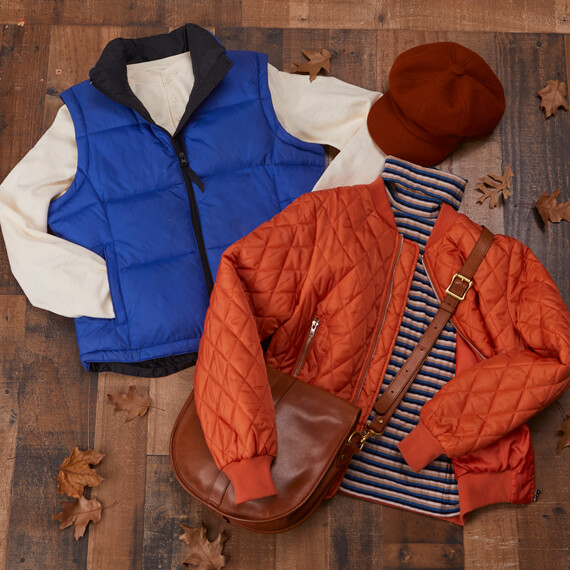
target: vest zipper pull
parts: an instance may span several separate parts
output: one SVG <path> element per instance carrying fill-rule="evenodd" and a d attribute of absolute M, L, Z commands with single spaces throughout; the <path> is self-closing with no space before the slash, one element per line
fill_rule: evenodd
<path fill-rule="evenodd" d="M 180 163 L 183 168 L 187 168 L 189 165 L 184 152 L 179 152 L 178 155 Z"/>
<path fill-rule="evenodd" d="M 202 181 L 199 177 L 190 166 L 185 154 L 185 153 L 181 151 L 178 154 L 179 161 L 182 168 L 187 170 L 189 175 L 192 182 L 198 186 L 202 193 L 204 192 L 204 185 Z"/>

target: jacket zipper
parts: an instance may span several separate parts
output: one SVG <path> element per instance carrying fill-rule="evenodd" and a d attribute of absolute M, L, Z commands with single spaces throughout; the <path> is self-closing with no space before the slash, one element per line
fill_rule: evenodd
<path fill-rule="evenodd" d="M 454 325 L 457 332 L 470 347 L 482 360 L 486 360 L 486 358 L 465 336 L 461 331 L 456 321 L 454 315 L 450 319 Z M 434 285 L 434 283 L 430 275 L 426 264 L 424 260 L 423 255 L 421 255 L 420 259 L 425 271 L 433 291 L 440 304 L 442 302 Z"/>
<path fill-rule="evenodd" d="M 205 281 L 209 296 L 212 291 L 214 282 L 208 261 L 201 223 L 193 183 L 196 184 L 203 192 L 203 184 L 197 175 L 191 168 L 188 162 L 182 138 L 177 138 L 171 137 L 172 144 L 177 155 L 184 179 L 190 207 L 191 221 L 198 248 Z"/>
<path fill-rule="evenodd" d="M 385 303 L 384 312 L 376 330 L 373 347 L 364 369 L 364 372 L 360 381 L 357 392 L 352 401 L 353 403 L 357 402 L 359 398 L 377 348 L 381 331 L 385 322 L 389 305 L 392 297 L 395 272 L 403 247 L 403 236 L 400 236 L 400 243 L 398 252 L 392 269 L 392 273 L 390 281 L 390 288 L 386 304 Z"/>
<path fill-rule="evenodd" d="M 306 359 L 308 352 L 316 333 L 320 320 L 318 317 L 314 317 L 311 323 L 311 325 L 306 337 L 302 350 L 298 358 L 297 363 L 294 370 L 293 376 L 297 377 Z"/>

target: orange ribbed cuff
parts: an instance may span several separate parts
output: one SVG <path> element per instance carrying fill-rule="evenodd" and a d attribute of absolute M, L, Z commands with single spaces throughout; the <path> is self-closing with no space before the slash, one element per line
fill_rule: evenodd
<path fill-rule="evenodd" d="M 457 478 L 461 518 L 464 523 L 466 516 L 474 510 L 492 504 L 513 502 L 511 497 L 513 476 L 510 470 L 496 473 L 467 473 Z M 533 499 L 529 497 L 529 502 Z"/>
<path fill-rule="evenodd" d="M 428 430 L 421 420 L 418 424 L 407 437 L 404 438 L 398 445 L 398 447 L 408 465 L 416 472 L 418 472 L 438 457 L 445 453 L 436 437 Z"/>
<path fill-rule="evenodd" d="M 269 456 L 260 456 L 235 462 L 228 464 L 223 470 L 230 480 L 234 488 L 235 504 L 239 504 L 244 502 L 269 496 L 276 495 L 277 491 L 272 478 L 270 469 L 273 457 Z"/>

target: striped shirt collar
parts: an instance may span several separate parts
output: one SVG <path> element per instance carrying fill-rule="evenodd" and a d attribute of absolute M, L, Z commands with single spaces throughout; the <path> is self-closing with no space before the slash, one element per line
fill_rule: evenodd
<path fill-rule="evenodd" d="M 393 207 L 415 214 L 420 214 L 428 218 L 436 218 L 443 202 L 457 210 L 462 200 L 467 180 L 455 175 L 432 168 L 422 167 L 395 157 L 389 156 L 386 160 L 382 177 L 385 183 L 389 198 Z"/>

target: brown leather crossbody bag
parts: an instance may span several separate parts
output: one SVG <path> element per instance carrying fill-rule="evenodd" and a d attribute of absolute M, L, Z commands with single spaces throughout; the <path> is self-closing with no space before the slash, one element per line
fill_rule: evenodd
<path fill-rule="evenodd" d="M 361 450 L 367 438 L 382 435 L 390 418 L 401 401 L 445 325 L 472 285 L 472 277 L 493 241 L 493 234 L 485 228 L 460 271 L 455 274 L 437 313 L 401 370 L 374 404 L 376 414 L 363 433 L 354 431 L 361 413 L 361 409 L 337 396 L 267 366 L 268 377 L 274 401 L 278 444 L 278 454 L 272 464 L 271 471 L 278 493 L 274 496 L 248 501 L 235 506 L 233 488 L 228 478 L 216 465 L 205 441 L 192 393 L 179 414 L 172 432 L 170 444 L 171 465 L 177 478 L 186 491 L 225 519 L 253 531 L 265 533 L 277 533 L 291 529 L 307 519 L 323 500 L 331 486 L 342 477 L 353 455 Z"/>

